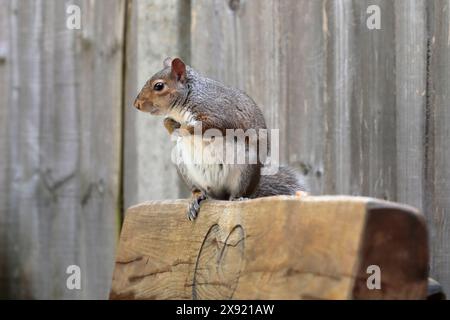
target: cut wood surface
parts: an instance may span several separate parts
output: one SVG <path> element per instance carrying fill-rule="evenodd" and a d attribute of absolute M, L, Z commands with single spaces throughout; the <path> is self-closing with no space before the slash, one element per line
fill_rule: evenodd
<path fill-rule="evenodd" d="M 427 235 L 424 217 L 411 207 L 369 198 L 336 196 L 310 197 L 296 197 L 281 196 L 237 202 L 208 201 L 203 204 L 198 218 L 193 223 L 186 219 L 187 200 L 147 202 L 130 208 L 125 219 L 118 248 L 110 298 L 115 299 L 378 299 L 422 299 L 426 294 L 428 259 Z M 369 290 L 366 284 L 371 274 L 367 273 L 367 268 L 372 265 L 380 266 L 381 289 Z"/>

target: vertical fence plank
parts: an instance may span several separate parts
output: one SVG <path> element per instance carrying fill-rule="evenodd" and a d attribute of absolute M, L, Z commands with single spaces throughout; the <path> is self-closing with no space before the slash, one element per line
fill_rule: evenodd
<path fill-rule="evenodd" d="M 358 146 L 358 150 L 353 150 L 352 162 L 359 163 L 359 172 L 358 177 L 354 177 L 352 183 L 353 193 L 365 195 L 395 201 L 397 195 L 396 180 L 396 140 L 394 135 L 396 123 L 396 85 L 395 44 L 395 19 L 394 2 L 390 1 L 354 1 L 356 12 L 355 34 L 357 35 L 355 49 L 358 54 L 359 68 L 355 85 L 360 86 L 360 93 L 352 103 L 352 123 L 360 128 L 352 133 L 352 137 L 361 135 Z M 366 10 L 372 5 L 376 5 L 380 8 L 381 18 L 381 30 L 369 29 L 366 24 L 370 14 Z"/>
<path fill-rule="evenodd" d="M 283 98 L 280 102 L 286 104 L 286 146 L 289 164 L 299 170 L 303 175 L 312 193 L 323 194 L 325 187 L 323 181 L 325 149 L 324 144 L 326 132 L 326 125 L 325 108 L 328 98 L 326 94 L 327 83 L 324 78 L 326 74 L 327 38 L 331 32 L 328 28 L 328 15 L 326 9 L 326 2 L 322 1 L 281 1 L 281 33 L 284 40 L 282 47 L 283 52 L 280 56 L 281 65 L 285 65 L 285 81 L 280 89 Z"/>
<path fill-rule="evenodd" d="M 326 138 L 324 142 L 325 150 L 325 193 L 351 193 L 350 179 L 354 172 L 351 160 L 352 148 L 356 148 L 351 138 L 357 139 L 360 135 L 352 137 L 351 114 L 352 100 L 355 88 L 358 84 L 355 78 L 356 73 L 355 58 L 357 54 L 355 44 L 353 8 L 350 1 L 326 1 L 325 8 L 327 17 L 326 21 L 328 30 L 327 39 L 326 59 L 327 67 L 324 76 L 326 83 L 326 103 L 325 107 L 326 117 L 325 127 L 326 133 Z"/>
<path fill-rule="evenodd" d="M 77 222 L 73 242 L 79 237 L 83 238 L 80 253 L 84 265 L 85 285 L 83 297 L 108 298 L 113 265 L 110 259 L 114 260 L 117 226 L 120 221 L 119 192 L 122 131 L 122 93 L 123 81 L 122 76 L 125 10 L 124 1 L 111 1 L 107 2 L 83 0 L 80 4 L 83 14 L 87 14 L 82 39 L 78 38 L 75 46 L 80 52 L 80 60 L 75 57 L 77 65 L 74 71 L 76 97 L 81 107 L 78 115 L 80 140 L 79 144 L 80 198 L 75 200 L 75 209 L 81 201 L 81 216 Z M 64 96 L 58 98 L 63 105 Z"/>
<path fill-rule="evenodd" d="M 391 49 L 394 44 L 393 25 L 393 3 L 385 1 L 329 1 L 327 7 L 329 36 L 327 40 L 327 88 L 325 174 L 325 193 L 339 193 L 359 195 L 368 195 L 388 199 L 395 199 L 395 152 L 395 141 L 389 133 L 395 128 L 395 56 Z M 372 30 L 367 28 L 366 23 L 368 16 L 366 9 L 372 4 L 379 6 L 383 17 L 381 30 Z"/>
<path fill-rule="evenodd" d="M 0 245 L 2 268 L 8 272 L 1 275 L 0 290 L 11 298 L 107 298 L 112 272 L 116 237 L 119 198 L 121 122 L 121 78 L 124 10 L 123 2 L 72 1 L 81 8 L 82 30 L 70 30 L 66 28 L 66 3 L 49 0 L 43 1 L 1 1 L 2 23 L 7 31 L 1 35 L 0 43 L 6 56 L 1 66 L 6 72 L 2 74 L 2 88 L 5 92 L 0 101 L 2 132 L 0 153 L 2 154 L 0 196 L 1 233 L 4 241 Z M 77 264 L 81 269 L 81 290 L 69 290 L 66 286 L 66 267 Z"/>
<path fill-rule="evenodd" d="M 428 221 L 431 233 L 430 238 L 430 244 L 432 252 L 431 259 L 431 266 L 432 274 L 443 284 L 447 294 L 450 290 L 450 158 L 450 45 L 450 1 L 446 0 L 429 3 L 430 60 L 429 73 L 429 97 L 426 114 L 427 118 L 426 137 L 426 184 L 424 192 L 425 198 L 425 211 L 428 216 Z"/>
<path fill-rule="evenodd" d="M 424 151 L 423 142 L 425 123 L 425 118 L 427 67 L 427 43 L 426 0 L 416 0 L 412 1 L 395 1 L 396 19 L 395 23 L 396 49 L 396 125 L 397 169 L 396 173 L 397 193 L 396 200 L 416 207 L 422 210 L 423 206 Z"/>
<path fill-rule="evenodd" d="M 6 160 L 9 141 L 8 136 L 8 122 L 9 108 L 6 108 L 8 102 L 9 90 L 9 75 L 11 68 L 9 61 L 9 52 L 10 48 L 9 37 L 10 36 L 9 17 L 10 10 L 8 0 L 0 0 L 0 186 L 0 202 L 0 299 L 6 299 L 12 291 L 10 278 L 12 273 L 9 268 L 10 262 L 9 263 L 10 250 L 7 245 L 8 241 L 8 230 L 11 224 L 7 212 L 8 208 L 9 188 L 3 186 L 9 182 L 9 178 L 11 171 L 8 167 Z"/>
<path fill-rule="evenodd" d="M 126 66 L 125 116 L 124 161 L 124 208 L 142 201 L 154 199 L 171 199 L 186 196 L 186 190 L 179 177 L 171 160 L 172 143 L 162 123 L 162 118 L 148 115 L 133 108 L 133 102 L 140 89 L 151 76 L 162 68 L 163 60 L 169 56 L 179 56 L 189 62 L 190 0 L 149 0 L 137 1 L 129 1 L 127 35 Z"/>

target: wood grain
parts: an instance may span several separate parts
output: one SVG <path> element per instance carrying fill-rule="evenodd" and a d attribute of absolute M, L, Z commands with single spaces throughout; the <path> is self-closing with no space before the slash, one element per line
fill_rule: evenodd
<path fill-rule="evenodd" d="M 396 44 L 396 68 L 402 71 L 396 73 L 396 130 L 396 144 L 397 160 L 396 171 L 397 195 L 396 200 L 422 209 L 425 195 L 424 183 L 425 151 L 424 141 L 426 117 L 425 110 L 427 98 L 427 28 L 426 5 L 427 1 L 421 0 L 417 1 L 395 1 L 396 18 L 395 22 Z"/>
<path fill-rule="evenodd" d="M 116 241 L 118 233 L 120 168 L 122 60 L 124 3 L 120 1 L 103 2 L 95 1 L 72 1 L 81 7 L 82 30 L 70 30 L 66 28 L 66 5 L 64 1 L 15 1 L 1 0 L 0 5 L 0 52 L 3 56 L 0 60 L 0 153 L 2 158 L 0 169 L 0 295 L 11 298 L 53 299 L 106 298 L 109 290 Z M 81 269 L 81 290 L 68 290 L 66 286 L 66 270 L 69 265 L 78 265 Z"/>
<path fill-rule="evenodd" d="M 450 1 L 437 1 L 429 5 L 429 66 L 428 93 L 426 111 L 425 153 L 426 157 L 425 190 L 424 189 L 425 209 L 430 227 L 430 242 L 432 253 L 431 263 L 432 275 L 443 284 L 446 293 L 450 292 L 450 178 L 450 109 L 449 105 L 450 95 Z"/>
<path fill-rule="evenodd" d="M 188 203 L 184 200 L 147 202 L 130 208 L 125 219 L 117 254 L 110 299 L 342 299 L 391 298 L 417 299 L 425 297 L 427 280 L 427 237 L 424 218 L 412 208 L 366 198 L 338 197 L 295 197 L 281 196 L 240 202 L 208 201 L 202 204 L 200 215 L 193 224 L 183 217 Z M 374 263 L 381 267 L 382 289 L 377 293 L 373 293 L 364 286 L 368 275 L 365 270 Z"/>

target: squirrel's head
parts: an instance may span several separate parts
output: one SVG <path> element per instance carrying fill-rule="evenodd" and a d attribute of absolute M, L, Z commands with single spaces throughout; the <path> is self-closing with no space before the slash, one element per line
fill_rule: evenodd
<path fill-rule="evenodd" d="M 177 58 L 173 59 L 167 57 L 164 61 L 164 68 L 151 77 L 146 83 L 138 95 L 134 103 L 134 106 L 141 111 L 148 112 L 154 115 L 162 115 L 166 114 L 172 104 L 185 94 L 186 74 L 186 65 L 181 59 Z"/>

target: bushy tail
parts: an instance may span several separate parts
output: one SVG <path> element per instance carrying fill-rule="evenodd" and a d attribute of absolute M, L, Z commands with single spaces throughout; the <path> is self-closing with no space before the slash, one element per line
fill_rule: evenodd
<path fill-rule="evenodd" d="M 282 195 L 294 195 L 298 191 L 307 191 L 305 184 L 300 174 L 291 168 L 284 166 L 280 167 L 277 173 L 273 175 L 261 175 L 261 176 L 258 188 L 252 197 L 253 198 L 265 197 L 269 196 Z"/>

